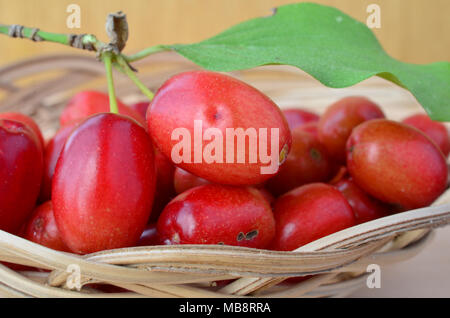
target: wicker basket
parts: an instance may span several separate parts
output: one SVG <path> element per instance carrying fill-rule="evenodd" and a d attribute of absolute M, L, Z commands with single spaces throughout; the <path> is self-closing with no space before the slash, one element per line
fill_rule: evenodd
<path fill-rule="evenodd" d="M 217 245 L 191 245 L 136 247 L 105 251 L 82 256 L 51 250 L 0 230 L 0 260 L 44 269 L 40 271 L 13 270 L 0 264 L 0 295 L 16 297 L 256 297 L 340 297 L 348 295 L 366 284 L 368 264 L 376 264 L 380 266 L 409 259 L 420 252 L 433 236 L 432 228 L 450 223 L 450 191 L 446 191 L 431 207 L 401 213 L 349 228 L 313 242 L 292 252 L 281 252 Z M 105 90 L 104 71 L 102 64 L 88 56 L 59 55 L 40 57 L 15 64 L 0 69 L 0 111 L 18 110 L 34 117 L 48 139 L 58 128 L 58 117 L 68 98 L 75 92 L 87 88 Z M 382 79 L 373 78 L 350 88 L 340 89 L 326 88 L 300 70 L 285 66 L 267 66 L 231 74 L 255 86 L 267 94 L 281 107 L 302 107 L 320 112 L 338 98 L 348 95 L 364 95 L 379 103 L 389 118 L 400 119 L 422 109 L 408 92 Z M 144 83 L 154 90 L 164 81 L 172 75 L 185 70 L 198 69 L 195 65 L 171 53 L 159 53 L 135 64 Z M 117 95 L 125 102 L 134 102 L 143 99 L 138 90 L 127 78 L 116 74 Z M 91 283 L 104 283 L 124 288 L 129 291 L 108 293 L 92 288 Z M 314 275 L 314 277 L 295 284 L 282 282 L 288 277 Z M 83 288 L 79 290 L 70 289 L 78 277 Z M 220 280 L 227 280 L 227 283 L 215 284 Z"/>

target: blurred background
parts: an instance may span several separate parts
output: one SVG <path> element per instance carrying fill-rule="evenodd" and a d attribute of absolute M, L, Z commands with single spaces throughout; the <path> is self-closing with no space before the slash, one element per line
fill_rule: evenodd
<path fill-rule="evenodd" d="M 269 14 L 271 8 L 296 1 L 290 0 L 117 0 L 0 0 L 0 24 L 21 24 L 52 32 L 69 33 L 94 33 L 101 39 L 107 40 L 104 27 L 105 19 L 108 13 L 123 10 L 127 15 L 130 28 L 130 38 L 127 44 L 126 52 L 131 52 L 156 44 L 188 43 L 203 40 L 235 24 L 251 18 Z M 313 2 L 334 6 L 364 23 L 369 15 L 366 11 L 368 5 L 374 3 L 381 7 L 381 28 L 373 30 L 383 46 L 390 55 L 405 62 L 416 63 L 426 63 L 450 59 L 450 18 L 450 0 L 318 0 Z M 14 40 L 0 35 L 0 65 L 35 55 L 46 53 L 73 52 L 73 50 L 56 44 L 42 43 L 37 44 L 26 40 Z M 66 11 L 69 4 L 78 4 L 81 9 L 81 29 L 69 29 L 66 25 L 66 20 L 69 15 Z"/>
<path fill-rule="evenodd" d="M 251 18 L 268 15 L 274 7 L 294 2 L 293 0 L 107 0 L 0 0 L 0 24 L 21 24 L 51 32 L 68 33 L 92 33 L 102 40 L 107 41 L 104 24 L 108 13 L 123 10 L 127 15 L 131 34 L 124 52 L 131 53 L 150 46 L 158 44 L 190 43 L 205 39 L 222 31 L 233 25 Z M 381 28 L 373 30 L 381 44 L 390 55 L 402 61 L 412 63 L 429 63 L 439 61 L 450 61 L 450 0 L 316 0 L 315 2 L 336 7 L 364 23 L 370 14 L 366 11 L 369 4 L 378 4 L 381 9 Z M 450 227 L 438 230 L 433 244 L 420 254 L 406 263 L 399 263 L 382 270 L 382 289 L 370 289 L 364 288 L 352 296 L 357 297 L 450 297 L 450 277 L 447 273 L 450 262 L 450 253 L 441 253 L 450 249 Z M 28 40 L 12 39 L 6 36 L 0 35 L 0 66 L 38 55 L 53 53 L 67 53 L 94 54 L 51 43 L 34 43 Z M 73 29 L 67 27 L 66 20 L 70 14 L 66 10 L 70 4 L 77 4 L 81 9 L 81 27 Z"/>

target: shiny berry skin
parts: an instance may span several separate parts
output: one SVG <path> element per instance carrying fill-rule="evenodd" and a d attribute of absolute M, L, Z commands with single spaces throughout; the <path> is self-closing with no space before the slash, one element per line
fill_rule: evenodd
<path fill-rule="evenodd" d="M 320 117 L 316 114 L 306 110 L 295 108 L 291 108 L 293 109 L 286 109 L 282 110 L 283 114 L 285 117 L 288 123 L 290 129 L 292 130 L 307 123 L 313 122 L 317 122 L 318 121 Z"/>
<path fill-rule="evenodd" d="M 175 169 L 174 178 L 174 185 L 176 193 L 179 194 L 187 190 L 197 186 L 208 184 L 210 183 L 209 181 L 199 177 L 185 170 L 178 167 Z"/>
<path fill-rule="evenodd" d="M 418 129 L 430 138 L 440 148 L 444 155 L 444 157 L 447 157 L 450 151 L 450 138 L 448 130 L 446 126 L 442 123 L 437 121 L 433 121 L 428 115 L 424 114 L 417 114 L 405 118 L 402 122 Z"/>
<path fill-rule="evenodd" d="M 152 212 L 150 216 L 149 222 L 156 222 L 156 221 L 164 208 L 170 200 L 174 198 L 176 194 L 175 192 L 173 180 L 174 179 L 175 167 L 172 162 L 157 150 L 155 148 L 155 156 L 156 178 L 156 186 L 154 200 L 152 208 Z"/>
<path fill-rule="evenodd" d="M 44 155 L 44 170 L 42 184 L 39 198 L 42 203 L 51 199 L 52 178 L 53 178 L 55 167 L 61 151 L 64 145 L 66 140 L 70 134 L 74 129 L 78 123 L 72 123 L 72 124 L 62 127 L 58 130 L 54 136 L 50 139 L 45 148 Z"/>
<path fill-rule="evenodd" d="M 267 181 L 266 188 L 276 196 L 283 194 L 295 188 L 308 183 L 327 181 L 331 176 L 332 163 L 325 148 L 314 136 L 298 127 L 292 131 L 292 143 L 291 150 L 285 162 L 280 168 L 278 173 Z"/>
<path fill-rule="evenodd" d="M 263 182 L 276 173 L 278 166 L 277 161 L 282 162 L 289 150 L 291 139 L 289 127 L 280 109 L 271 99 L 250 85 L 224 74 L 207 71 L 193 71 L 178 74 L 166 81 L 159 89 L 151 103 L 147 113 L 148 128 L 154 142 L 161 152 L 173 160 L 172 151 L 185 139 L 190 141 L 191 147 L 190 152 L 186 150 L 188 159 L 175 163 L 180 167 L 200 177 L 219 184 L 240 185 L 255 185 Z M 257 162 L 251 163 L 248 157 L 250 148 L 247 137 L 243 149 L 236 149 L 239 142 L 235 141 L 234 148 L 227 147 L 226 129 L 238 129 L 240 127 L 244 132 L 249 129 L 255 133 L 256 144 L 261 141 L 267 144 L 267 150 L 272 148 L 271 135 L 272 128 L 279 130 L 278 147 L 274 150 L 273 157 L 279 159 L 274 161 L 274 168 L 267 172 L 262 173 L 261 168 L 270 166 L 261 162 L 262 157 L 258 154 L 254 153 Z M 194 120 L 202 124 L 201 130 L 204 135 L 208 128 L 216 128 L 220 133 L 223 143 L 218 139 L 217 143 L 223 144 L 223 153 L 217 155 L 217 160 L 205 158 L 205 152 L 215 139 L 215 135 L 208 141 L 199 134 L 199 144 L 204 152 L 199 152 L 199 162 L 195 162 L 194 131 Z M 188 137 L 172 138 L 172 132 L 180 132 L 180 128 L 189 133 Z M 260 140 L 258 136 L 265 128 L 268 137 Z M 245 150 L 244 162 L 238 162 L 238 154 L 244 155 Z M 230 149 L 234 149 L 233 154 Z"/>
<path fill-rule="evenodd" d="M 34 133 L 26 124 L 12 120 L 0 119 L 0 225 L 0 229 L 12 233 L 17 233 L 21 227 L 33 210 L 39 193 L 42 179 L 43 161 L 43 156 L 39 141 Z"/>
<path fill-rule="evenodd" d="M 193 188 L 179 195 L 167 205 L 160 217 L 157 224 L 158 233 L 165 244 L 220 244 L 260 248 L 265 248 L 273 238 L 275 231 L 275 225 L 273 215 L 268 203 L 259 190 L 251 187 L 235 187 L 211 184 Z"/>
<path fill-rule="evenodd" d="M 275 203 L 276 199 L 267 189 L 263 188 L 257 188 L 272 208 Z"/>
<path fill-rule="evenodd" d="M 24 229 L 23 237 L 28 240 L 52 249 L 69 252 L 69 250 L 62 240 L 54 218 L 53 207 L 51 201 L 47 201 L 34 210 Z"/>
<path fill-rule="evenodd" d="M 180 194 L 192 188 L 212 183 L 202 178 L 196 176 L 187 171 L 177 167 L 175 170 L 174 179 L 174 183 L 176 194 Z M 274 197 L 268 190 L 264 188 L 264 184 L 259 185 L 254 185 L 255 188 L 260 191 L 264 198 L 266 199 L 271 207 L 275 201 Z"/>
<path fill-rule="evenodd" d="M 309 122 L 307 123 L 306 123 L 297 127 L 296 129 L 304 131 L 310 133 L 315 137 L 318 139 L 318 122 Z"/>
<path fill-rule="evenodd" d="M 387 205 L 380 202 L 367 194 L 357 185 L 353 182 L 351 178 L 344 178 L 335 184 L 335 187 L 345 196 L 352 208 L 354 213 L 357 224 L 359 224 L 380 218 L 388 215 L 389 209 Z"/>
<path fill-rule="evenodd" d="M 274 211 L 276 226 L 276 234 L 270 248 L 274 250 L 290 251 L 323 237 L 355 225 L 355 218 L 351 207 L 345 197 L 336 189 L 329 185 L 321 183 L 313 183 L 296 188 L 289 192 L 278 198 L 275 204 Z"/>
<path fill-rule="evenodd" d="M 134 246 L 140 238 L 149 218 L 154 197 L 156 177 L 153 146 L 149 137 L 144 128 L 128 117 L 109 113 L 102 113 L 90 117 L 78 126 L 67 139 L 56 166 L 52 186 L 52 199 L 56 221 L 64 243 L 75 253 L 83 254 L 108 249 Z"/>
<path fill-rule="evenodd" d="M 177 167 L 175 170 L 174 179 L 174 183 L 176 194 L 180 194 L 192 188 L 212 183 L 202 178 L 196 176 L 187 171 Z M 253 186 L 258 190 L 259 190 L 265 199 L 266 199 L 271 207 L 275 201 L 274 197 L 268 190 L 264 188 L 264 184 L 262 184 Z"/>
<path fill-rule="evenodd" d="M 21 122 L 28 126 L 36 136 L 38 138 L 41 149 L 44 149 L 45 143 L 42 133 L 38 125 L 34 120 L 34 119 L 28 116 L 21 113 L 13 112 L 7 112 L 5 113 L 0 113 L 0 119 L 5 119 L 17 121 Z"/>
<path fill-rule="evenodd" d="M 334 176 L 332 178 L 328 183 L 328 184 L 335 185 L 340 181 L 344 179 L 344 178 L 348 178 L 349 176 L 348 170 L 346 166 L 340 166 L 340 167 L 336 169 Z"/>
<path fill-rule="evenodd" d="M 385 119 L 378 119 L 365 122 L 354 129 L 347 143 L 347 164 L 348 170 L 355 183 L 372 196 L 386 203 L 393 204 L 405 209 L 413 209 L 428 206 L 446 189 L 448 174 L 446 162 L 442 153 L 434 143 L 420 131 L 408 125 Z"/>
<path fill-rule="evenodd" d="M 156 224 L 157 223 L 151 223 L 146 226 L 136 246 L 147 246 L 162 245 L 163 243 L 157 231 Z"/>
<path fill-rule="evenodd" d="M 77 122 L 94 114 L 108 112 L 110 111 L 109 95 L 102 92 L 96 91 L 83 91 L 74 95 L 68 102 L 60 117 L 60 125 L 65 126 L 75 122 Z M 134 119 L 145 128 L 146 126 L 145 119 L 140 114 L 123 103 L 119 100 L 117 100 L 118 108 L 120 114 L 128 116 Z"/>
<path fill-rule="evenodd" d="M 338 163 L 344 164 L 346 159 L 346 142 L 351 133 L 353 128 L 365 121 L 377 118 L 384 118 L 385 116 L 379 106 L 368 99 L 364 97 L 356 96 L 351 96 L 339 100 L 327 108 L 325 112 L 320 118 L 318 126 L 318 134 L 320 142 L 324 144 L 331 157 L 335 158 Z"/>
<path fill-rule="evenodd" d="M 147 110 L 149 106 L 149 102 L 139 102 L 137 103 L 129 105 L 131 106 L 129 107 L 138 113 L 144 118 L 146 117 Z"/>

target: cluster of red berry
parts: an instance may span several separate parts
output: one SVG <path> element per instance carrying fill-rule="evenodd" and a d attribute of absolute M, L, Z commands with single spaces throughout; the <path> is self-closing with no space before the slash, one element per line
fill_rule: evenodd
<path fill-rule="evenodd" d="M 143 103 L 128 106 L 118 101 L 120 115 L 109 113 L 109 97 L 105 94 L 93 91 L 84 91 L 75 95 L 60 116 L 61 129 L 46 143 L 37 125 L 31 118 L 17 113 L 0 113 L 0 228 L 53 249 L 83 254 L 114 248 L 143 245 L 172 244 L 221 244 L 278 250 L 291 250 L 337 231 L 393 213 L 423 207 L 432 203 L 447 187 L 448 170 L 446 160 L 450 147 L 448 131 L 443 124 L 432 120 L 425 114 L 416 115 L 399 122 L 387 119 L 379 107 L 365 97 L 346 97 L 331 105 L 322 116 L 300 109 L 281 110 L 266 96 L 251 86 L 224 74 L 202 71 L 181 73 L 168 80 L 158 91 L 150 105 Z M 176 127 L 183 127 L 192 132 L 194 120 L 202 120 L 204 127 L 215 127 L 224 131 L 230 127 L 278 128 L 280 168 L 272 174 L 260 174 L 261 163 L 207 162 L 174 163 L 170 155 L 175 142 L 170 134 Z"/>

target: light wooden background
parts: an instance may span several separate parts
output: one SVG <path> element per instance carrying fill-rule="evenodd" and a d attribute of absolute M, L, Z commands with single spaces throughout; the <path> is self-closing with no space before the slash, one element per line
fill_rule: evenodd
<path fill-rule="evenodd" d="M 39 27 L 44 30 L 66 33 L 93 33 L 105 40 L 104 22 L 107 14 L 122 9 L 128 16 L 131 31 L 131 35 L 127 48 L 128 53 L 155 44 L 187 43 L 204 39 L 217 33 L 232 25 L 253 17 L 267 15 L 271 8 L 284 4 L 295 2 L 294 0 L 83 0 L 0 0 L 0 23 L 11 24 L 15 23 L 30 26 Z M 425 63 L 450 59 L 450 0 L 317 0 L 318 3 L 335 6 L 361 21 L 366 21 L 368 14 L 365 10 L 369 4 L 375 3 L 381 6 L 381 29 L 374 29 L 377 36 L 389 54 L 405 62 Z M 0 35 L 0 65 L 20 59 L 42 53 L 71 52 L 71 49 L 54 44 L 33 43 L 27 40 L 11 39 Z M 67 14 L 66 9 L 71 2 L 81 6 L 81 29 L 68 29 L 66 25 Z"/>

